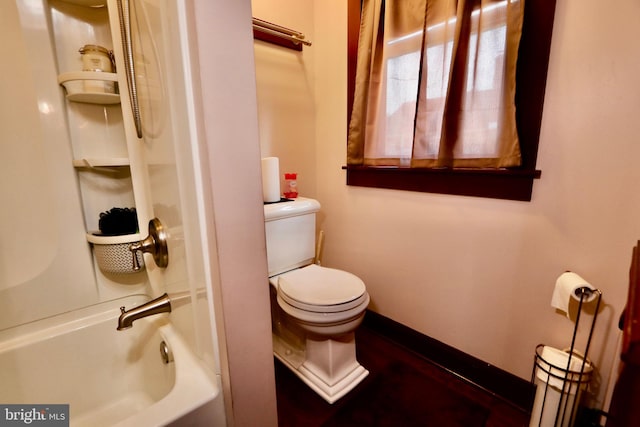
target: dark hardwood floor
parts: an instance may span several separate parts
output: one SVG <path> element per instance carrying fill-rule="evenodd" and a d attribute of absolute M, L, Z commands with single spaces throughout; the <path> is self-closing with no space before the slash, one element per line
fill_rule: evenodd
<path fill-rule="evenodd" d="M 284 427 L 388 426 L 393 427 L 429 426 L 438 427 L 528 427 L 530 415 L 518 407 L 448 371 L 417 354 L 404 348 L 368 327 L 365 322 L 356 332 L 358 361 L 371 372 L 369 376 L 350 393 L 333 404 L 329 404 L 317 395 L 282 364 L 275 360 L 279 426 Z"/>

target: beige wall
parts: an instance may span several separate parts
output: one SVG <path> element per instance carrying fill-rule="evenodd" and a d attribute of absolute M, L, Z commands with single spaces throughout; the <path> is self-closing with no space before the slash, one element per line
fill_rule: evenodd
<path fill-rule="evenodd" d="M 265 157 L 275 156 L 279 158 L 281 175 L 287 172 L 298 173 L 298 187 L 300 192 L 309 197 L 316 197 L 317 185 L 317 160 L 313 148 L 315 144 L 316 109 L 314 59 L 316 55 L 312 48 L 304 48 L 302 52 L 286 49 L 257 40 L 254 44 L 255 56 L 261 155 Z M 252 2 L 253 16 L 283 26 L 305 32 L 311 42 L 314 23 L 312 2 L 297 2 L 289 0 L 259 0 Z"/>
<path fill-rule="evenodd" d="M 538 161 L 543 177 L 535 182 L 531 203 L 350 187 L 345 186 L 345 178 L 346 86 L 346 1 L 322 0 L 313 2 L 253 0 L 254 15 L 262 9 L 267 19 L 305 32 L 314 45 L 288 62 L 297 66 L 277 71 L 275 80 L 265 81 L 257 58 L 258 96 L 261 113 L 276 92 L 279 107 L 259 116 L 263 155 L 279 155 L 284 164 L 295 164 L 301 158 L 304 172 L 315 173 L 315 185 L 300 191 L 318 198 L 322 204 L 321 226 L 325 231 L 324 265 L 346 269 L 363 277 L 372 298 L 371 309 L 528 380 L 537 343 L 562 347 L 569 346 L 574 324 L 549 306 L 556 278 L 565 270 L 575 271 L 603 291 L 605 305 L 598 320 L 591 355 L 600 370 L 602 401 L 619 336 L 615 325 L 625 302 L 631 249 L 640 236 L 640 194 L 635 188 L 640 179 L 639 157 L 640 107 L 640 45 L 637 41 L 640 4 L 632 0 L 620 0 L 614 8 L 595 0 L 558 0 Z M 271 47 L 272 54 L 261 61 L 277 63 L 284 54 Z M 304 101 L 294 89 L 294 85 L 310 84 Z M 310 139 L 300 140 L 297 131 L 305 127 L 314 132 Z M 582 323 L 580 338 L 586 338 L 589 323 Z M 276 132 L 280 137 L 267 145 L 263 142 Z M 287 133 L 290 125 L 296 130 L 295 135 Z"/>

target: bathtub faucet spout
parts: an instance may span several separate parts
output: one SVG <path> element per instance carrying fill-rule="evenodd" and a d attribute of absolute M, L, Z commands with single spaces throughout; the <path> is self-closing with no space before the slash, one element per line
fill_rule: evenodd
<path fill-rule="evenodd" d="M 132 327 L 134 321 L 141 318 L 157 314 L 171 312 L 171 302 L 167 292 L 161 296 L 142 305 L 126 311 L 124 306 L 120 307 L 121 315 L 119 316 L 117 330 L 124 330 Z"/>

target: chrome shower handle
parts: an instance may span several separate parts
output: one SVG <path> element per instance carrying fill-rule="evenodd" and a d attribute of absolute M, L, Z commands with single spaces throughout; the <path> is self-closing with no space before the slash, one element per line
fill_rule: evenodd
<path fill-rule="evenodd" d="M 129 0 L 117 0 L 121 38 L 123 49 L 125 66 L 125 70 L 128 86 L 129 95 L 132 106 L 134 121 L 138 138 L 142 138 L 142 128 L 136 80 L 135 79 L 135 70 L 131 37 L 131 26 Z"/>

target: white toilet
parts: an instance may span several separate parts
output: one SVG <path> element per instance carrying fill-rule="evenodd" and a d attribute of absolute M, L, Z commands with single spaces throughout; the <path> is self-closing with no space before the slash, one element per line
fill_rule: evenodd
<path fill-rule="evenodd" d="M 315 252 L 315 216 L 321 205 L 314 199 L 299 198 L 292 201 L 264 205 L 265 224 L 271 295 L 272 323 L 274 354 L 300 378 L 329 403 L 333 403 L 351 390 L 369 374 L 356 360 L 355 337 L 354 331 L 361 323 L 370 299 L 363 281 L 351 273 L 314 264 Z"/>

